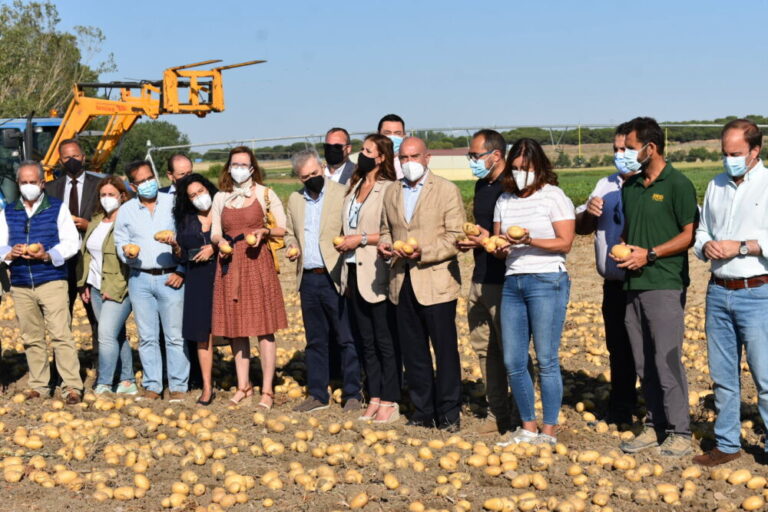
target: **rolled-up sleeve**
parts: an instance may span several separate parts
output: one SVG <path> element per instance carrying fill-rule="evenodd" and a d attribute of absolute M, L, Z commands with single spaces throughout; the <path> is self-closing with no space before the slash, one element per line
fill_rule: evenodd
<path fill-rule="evenodd" d="M 79 234 L 68 209 L 62 202 L 57 219 L 57 224 L 59 239 L 59 243 L 55 245 L 47 251 L 50 256 L 52 264 L 56 267 L 60 267 L 69 259 L 78 253 L 80 246 Z"/>

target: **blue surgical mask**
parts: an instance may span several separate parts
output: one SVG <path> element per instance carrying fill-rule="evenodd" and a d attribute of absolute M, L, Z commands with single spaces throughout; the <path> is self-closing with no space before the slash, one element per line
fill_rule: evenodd
<path fill-rule="evenodd" d="M 633 172 L 626 165 L 625 152 L 616 152 L 615 154 L 614 163 L 617 170 L 622 175 L 628 174 Z"/>
<path fill-rule="evenodd" d="M 388 135 L 387 137 L 392 141 L 393 145 L 393 151 L 396 155 L 399 151 L 400 146 L 404 139 L 402 137 L 394 135 Z"/>
<path fill-rule="evenodd" d="M 158 193 L 158 184 L 156 179 L 151 179 L 140 184 L 137 188 L 138 195 L 142 198 L 148 199 L 152 199 L 156 197 Z"/>
<path fill-rule="evenodd" d="M 485 160 L 481 159 L 474 160 L 470 159 L 469 164 L 472 171 L 473 176 L 479 179 L 483 179 L 487 177 L 490 173 L 490 169 L 487 169 L 485 165 Z"/>
<path fill-rule="evenodd" d="M 737 178 L 743 176 L 747 171 L 747 164 L 745 156 L 727 156 L 723 158 L 723 164 L 725 169 L 729 176 L 733 178 Z"/>
<path fill-rule="evenodd" d="M 627 169 L 631 172 L 635 172 L 640 170 L 643 164 L 637 160 L 639 152 L 647 146 L 643 146 L 640 151 L 628 148 L 624 151 L 624 163 Z"/>

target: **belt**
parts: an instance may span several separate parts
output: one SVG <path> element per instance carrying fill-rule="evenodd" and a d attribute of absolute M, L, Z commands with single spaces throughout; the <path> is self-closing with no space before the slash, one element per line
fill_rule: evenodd
<path fill-rule="evenodd" d="M 728 289 L 733 290 L 748 288 L 753 288 L 761 286 L 764 284 L 768 283 L 768 274 L 748 278 L 736 279 L 720 279 L 712 276 L 710 282 Z"/>
<path fill-rule="evenodd" d="M 176 271 L 176 267 L 168 267 L 170 268 L 154 269 L 137 269 L 141 272 L 156 276 L 159 275 L 164 275 L 172 273 Z"/>
<path fill-rule="evenodd" d="M 322 267 L 321 268 L 305 269 L 302 271 L 306 273 L 319 274 L 327 274 L 327 272 L 326 268 Z"/>

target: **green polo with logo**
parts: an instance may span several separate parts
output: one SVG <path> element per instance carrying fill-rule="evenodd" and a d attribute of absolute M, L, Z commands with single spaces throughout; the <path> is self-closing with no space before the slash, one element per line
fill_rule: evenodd
<path fill-rule="evenodd" d="M 659 246 L 680 234 L 684 226 L 698 221 L 699 210 L 696 200 L 696 191 L 691 181 L 668 162 L 659 176 L 647 188 L 643 186 L 644 173 L 639 173 L 629 178 L 622 189 L 622 197 L 625 220 L 626 243 L 648 249 Z M 688 257 L 687 250 L 675 255 L 661 258 L 637 271 L 627 271 L 624 290 L 679 290 L 689 286 Z"/>

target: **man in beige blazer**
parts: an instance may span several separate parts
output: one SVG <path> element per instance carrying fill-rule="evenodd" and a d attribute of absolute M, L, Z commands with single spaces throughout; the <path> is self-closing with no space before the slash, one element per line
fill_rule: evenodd
<path fill-rule="evenodd" d="M 297 262 L 297 281 L 307 344 L 305 352 L 309 397 L 293 410 L 297 412 L 309 412 L 329 408 L 329 349 L 332 333 L 336 335 L 342 361 L 344 411 L 358 412 L 361 407 L 361 374 L 358 356 L 349 324 L 348 313 L 341 291 L 341 273 L 343 262 L 332 241 L 342 233 L 342 207 L 347 187 L 324 177 L 323 166 L 318 154 L 312 150 L 303 150 L 292 157 L 292 169 L 304 186 L 300 191 L 292 193 L 288 200 L 285 242 L 289 259 Z"/>
<path fill-rule="evenodd" d="M 415 136 L 403 140 L 399 153 L 404 177 L 385 192 L 380 231 L 379 251 L 382 256 L 391 259 L 389 298 L 395 304 L 400 346 L 410 395 L 416 409 L 408 424 L 457 431 L 460 425 L 461 378 L 455 319 L 457 300 L 460 288 L 460 275 L 457 253 L 456 239 L 462 232 L 465 214 L 459 189 L 452 183 L 431 173 L 427 168 L 430 156 L 424 142 Z M 412 238 L 417 242 L 402 249 L 394 245 L 396 241 L 408 242 Z M 430 338 L 435 353 L 436 370 L 434 374 L 429 342 Z"/>

